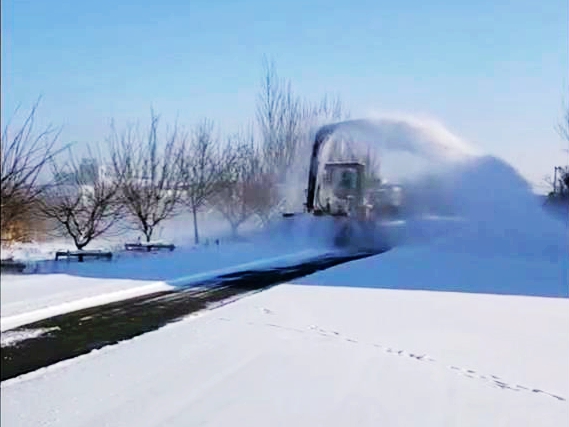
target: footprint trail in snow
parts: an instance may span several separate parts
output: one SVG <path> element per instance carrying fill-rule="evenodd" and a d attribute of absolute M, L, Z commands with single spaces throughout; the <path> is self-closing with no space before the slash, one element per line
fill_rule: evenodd
<path fill-rule="evenodd" d="M 249 321 L 246 325 L 253 326 L 263 326 L 301 333 L 311 333 L 344 341 L 346 343 L 372 346 L 380 350 L 384 353 L 407 358 L 422 362 L 443 364 L 425 353 L 413 353 L 402 349 L 398 349 L 377 343 L 362 342 L 344 335 L 337 331 L 324 329 L 316 325 L 310 325 L 304 329 L 296 327 L 291 327 L 271 322 L 255 322 Z M 499 388 L 505 390 L 538 394 L 542 394 L 560 401 L 567 401 L 564 397 L 545 391 L 541 389 L 508 382 L 495 375 L 486 375 L 478 372 L 472 369 L 462 368 L 454 365 L 445 366 L 446 368 L 462 376 L 484 382 L 490 386 Z M 274 311 L 264 307 L 259 310 L 266 315 L 275 315 Z M 234 320 L 224 317 L 219 317 L 218 320 L 231 322 Z"/>

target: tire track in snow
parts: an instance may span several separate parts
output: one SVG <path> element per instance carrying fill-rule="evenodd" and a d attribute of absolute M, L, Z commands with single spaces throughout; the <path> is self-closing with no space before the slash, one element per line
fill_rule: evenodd
<path fill-rule="evenodd" d="M 253 326 L 263 326 L 281 329 L 298 333 L 311 333 L 335 339 L 341 340 L 347 343 L 374 347 L 381 350 L 383 353 L 411 359 L 421 362 L 434 363 L 442 365 L 442 363 L 431 357 L 426 353 L 411 352 L 403 349 L 399 349 L 377 343 L 361 342 L 353 338 L 346 336 L 335 330 L 328 330 L 315 325 L 310 325 L 304 329 L 286 326 L 270 322 L 253 322 L 249 321 L 246 325 Z M 565 397 L 537 388 L 525 386 L 520 384 L 506 381 L 497 375 L 480 373 L 473 369 L 464 368 L 453 365 L 449 365 L 444 367 L 452 371 L 461 376 L 480 381 L 485 383 L 490 386 L 504 390 L 537 394 L 542 394 L 558 401 L 568 401 Z M 265 308 L 260 309 L 265 314 L 275 314 L 272 310 Z M 231 322 L 234 320 L 220 316 L 218 320 L 227 322 Z"/>

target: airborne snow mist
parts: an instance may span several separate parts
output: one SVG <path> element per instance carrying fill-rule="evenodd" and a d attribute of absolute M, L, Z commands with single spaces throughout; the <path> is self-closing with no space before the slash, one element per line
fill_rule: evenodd
<path fill-rule="evenodd" d="M 352 156 L 348 160 L 371 158 L 383 180 L 403 185 L 406 227 L 392 234 L 393 243 L 399 244 L 445 236 L 464 240 L 463 245 L 475 251 L 494 251 L 501 254 L 510 253 L 545 256 L 550 259 L 567 256 L 566 231 L 560 223 L 547 216 L 532 193 L 530 185 L 516 169 L 503 160 L 486 154 L 447 129 L 440 123 L 431 119 L 400 116 L 387 116 L 341 122 L 321 151 L 321 165 L 329 160 L 338 160 L 338 154 Z M 294 201 L 296 211 L 301 210 L 306 182 L 310 153 L 299 154 L 296 168 L 284 190 L 290 202 Z M 314 138 L 315 130 L 306 138 Z M 307 224 L 301 226 L 306 231 Z"/>

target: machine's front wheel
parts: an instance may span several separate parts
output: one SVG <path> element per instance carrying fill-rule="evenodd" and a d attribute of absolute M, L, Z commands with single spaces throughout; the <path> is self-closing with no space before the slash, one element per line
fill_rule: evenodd
<path fill-rule="evenodd" d="M 334 246 L 342 248 L 349 246 L 352 236 L 353 232 L 352 228 L 349 223 L 345 223 L 339 225 L 337 230 L 335 231 L 334 242 Z"/>
<path fill-rule="evenodd" d="M 348 221 L 337 225 L 334 237 L 334 246 L 340 248 L 344 249 L 348 247 L 353 249 L 362 250 L 372 250 L 382 243 L 379 240 L 379 230 L 376 223 L 370 221 L 356 222 Z"/>

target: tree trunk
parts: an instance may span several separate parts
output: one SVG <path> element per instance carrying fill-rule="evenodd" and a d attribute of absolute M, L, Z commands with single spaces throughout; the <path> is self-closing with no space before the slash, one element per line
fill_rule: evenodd
<path fill-rule="evenodd" d="M 152 240 L 151 239 L 153 232 L 153 228 L 148 227 L 144 232 L 146 240 L 147 244 L 148 243 Z"/>
<path fill-rule="evenodd" d="M 89 242 L 90 241 L 81 242 L 79 241 L 77 236 L 75 236 L 73 237 L 74 243 L 75 245 L 77 250 L 81 251 Z"/>
<path fill-rule="evenodd" d="M 194 207 L 192 209 L 193 216 L 194 230 L 194 241 L 197 246 L 199 243 L 199 239 L 197 217 L 197 209 L 198 208 Z"/>
<path fill-rule="evenodd" d="M 87 243 L 83 242 L 84 243 L 79 243 L 74 237 L 74 242 L 76 247 L 79 252 L 83 250 Z M 83 254 L 79 253 L 78 258 L 78 262 L 82 263 L 84 262 L 84 258 Z"/>

